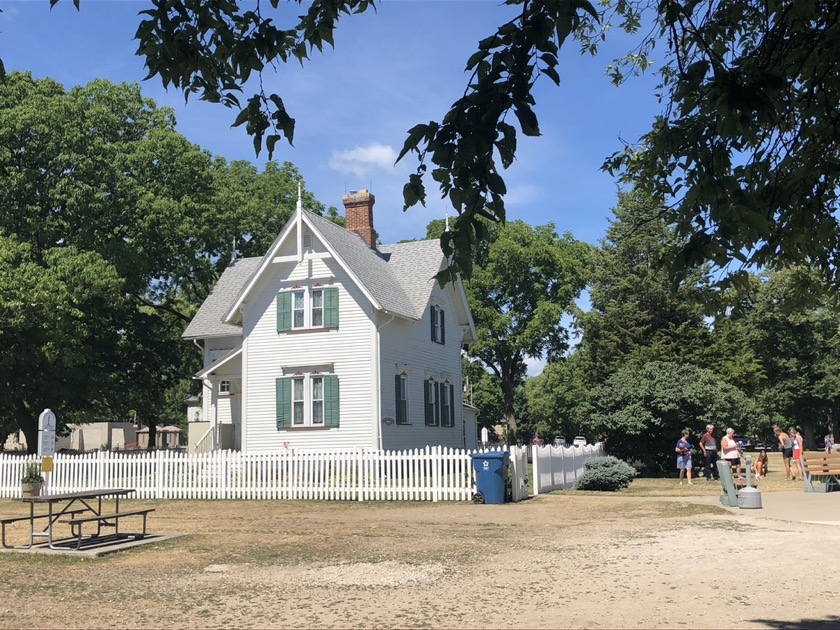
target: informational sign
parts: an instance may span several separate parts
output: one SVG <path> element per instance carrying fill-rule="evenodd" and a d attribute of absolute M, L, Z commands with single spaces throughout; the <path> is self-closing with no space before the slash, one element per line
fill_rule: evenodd
<path fill-rule="evenodd" d="M 49 409 L 45 409 L 39 416 L 39 431 L 50 431 L 55 432 L 56 428 L 56 417 L 54 413 Z"/>
<path fill-rule="evenodd" d="M 41 463 L 41 473 L 52 473 L 54 469 L 53 464 L 53 457 L 43 457 Z"/>
<path fill-rule="evenodd" d="M 56 436 L 54 431 L 39 431 L 38 455 L 43 458 L 48 457 L 52 457 L 55 453 Z"/>
<path fill-rule="evenodd" d="M 43 458 L 51 457 L 55 454 L 56 430 L 56 416 L 50 409 L 46 409 L 39 415 L 38 450 L 38 455 Z"/>

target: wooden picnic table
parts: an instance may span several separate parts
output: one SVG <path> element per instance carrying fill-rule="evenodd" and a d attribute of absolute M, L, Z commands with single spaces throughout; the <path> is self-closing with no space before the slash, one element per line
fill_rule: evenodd
<path fill-rule="evenodd" d="M 23 502 L 29 503 L 29 516 L 15 517 L 0 519 L 2 526 L 2 546 L 7 549 L 28 549 L 34 546 L 37 539 L 46 539 L 49 549 L 72 549 L 81 550 L 84 541 L 99 538 L 102 527 L 115 527 L 115 537 L 125 537 L 142 538 L 146 533 L 146 516 L 154 509 L 146 509 L 127 511 L 120 511 L 120 498 L 135 492 L 134 488 L 102 488 L 74 492 L 47 494 L 22 498 Z M 29 520 L 29 543 L 25 545 L 11 546 L 6 542 L 6 526 L 14 522 Z M 120 534 L 119 528 L 120 520 L 129 516 L 143 516 L 142 532 L 131 534 Z M 69 524 L 71 531 L 71 539 L 58 539 L 55 534 L 55 523 Z M 116 499 L 114 512 L 104 513 L 102 500 L 109 497 Z M 83 536 L 83 528 L 84 524 L 96 524 L 96 531 Z M 36 513 L 36 505 L 47 505 L 47 513 Z M 46 524 L 39 532 L 35 522 L 46 518 Z"/>

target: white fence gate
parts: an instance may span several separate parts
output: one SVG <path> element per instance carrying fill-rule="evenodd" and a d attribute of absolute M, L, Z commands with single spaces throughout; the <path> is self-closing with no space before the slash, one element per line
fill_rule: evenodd
<path fill-rule="evenodd" d="M 470 501 L 476 490 L 471 451 L 438 447 L 403 451 L 302 452 L 286 451 L 246 455 L 232 451 L 219 451 L 203 454 L 192 454 L 162 450 L 154 452 L 116 453 L 102 451 L 86 454 L 57 454 L 53 459 L 53 472 L 46 475 L 46 493 L 70 492 L 98 488 L 135 488 L 134 499 L 263 499 L 455 501 Z M 39 461 L 37 457 L 0 454 L 0 498 L 20 498 L 20 478 L 26 464 Z M 511 447 L 512 501 L 518 501 L 528 497 L 527 447 Z"/>
<path fill-rule="evenodd" d="M 585 462 L 591 459 L 604 456 L 603 444 L 598 443 L 593 445 L 565 447 L 559 447 L 550 445 L 542 446 L 532 446 L 533 477 L 533 491 L 535 495 L 556 490 L 571 489 L 575 481 L 583 472 Z"/>

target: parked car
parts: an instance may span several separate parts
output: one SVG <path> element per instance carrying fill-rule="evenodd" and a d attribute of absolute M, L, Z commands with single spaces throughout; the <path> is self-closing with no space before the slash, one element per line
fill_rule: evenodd
<path fill-rule="evenodd" d="M 576 436 L 573 441 L 573 446 L 585 446 L 587 443 L 586 437 L 582 436 Z"/>

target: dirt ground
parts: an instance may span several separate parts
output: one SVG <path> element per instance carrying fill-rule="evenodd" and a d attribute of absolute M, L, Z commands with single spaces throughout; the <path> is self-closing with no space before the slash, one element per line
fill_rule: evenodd
<path fill-rule="evenodd" d="M 184 537 L 96 559 L 0 554 L 0 628 L 561 628 L 671 628 L 840 627 L 840 582 L 838 578 L 840 526 L 745 516 L 714 504 L 716 489 L 695 483 L 700 499 L 570 493 L 546 495 L 510 505 L 368 503 L 159 501 L 131 503 L 156 507 L 148 525 L 157 533 L 185 533 Z M 22 511 L 18 501 L 0 501 L 0 514 Z"/>

